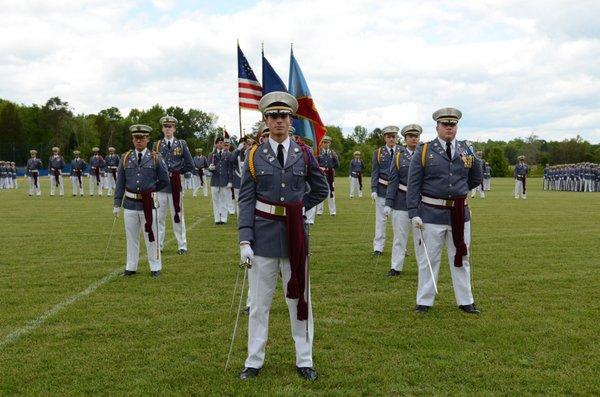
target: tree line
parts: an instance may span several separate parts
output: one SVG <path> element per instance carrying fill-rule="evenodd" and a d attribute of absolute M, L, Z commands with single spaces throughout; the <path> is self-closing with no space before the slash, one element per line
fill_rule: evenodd
<path fill-rule="evenodd" d="M 165 108 L 157 104 L 148 109 L 132 109 L 124 116 L 117 107 L 112 107 L 102 110 L 96 114 L 74 114 L 69 104 L 58 97 L 52 97 L 42 106 L 34 104 L 27 106 L 0 99 L 0 160 L 14 161 L 19 165 L 23 165 L 29 157 L 29 149 L 37 149 L 42 160 L 50 155 L 52 146 L 59 146 L 67 161 L 71 159 L 73 150 L 80 150 L 83 157 L 91 156 L 93 146 L 98 146 L 104 154 L 111 145 L 121 154 L 131 147 L 131 137 L 128 129 L 131 124 L 146 124 L 152 127 L 151 142 L 162 136 L 159 120 L 165 113 L 178 118 L 177 136 L 186 140 L 192 149 L 203 148 L 206 153 L 212 150 L 215 136 L 223 134 L 223 128 L 217 126 L 218 116 L 198 109 L 185 109 L 175 106 Z M 512 176 L 511 166 L 517 162 L 517 156 L 525 155 L 529 165 L 562 164 L 588 162 L 600 163 L 600 144 L 590 144 L 574 132 L 575 137 L 561 141 L 546 141 L 535 135 L 506 141 L 473 142 L 475 149 L 483 151 L 483 158 L 489 162 L 494 176 Z M 332 137 L 332 147 L 340 157 L 339 175 L 347 175 L 349 164 L 354 151 L 361 151 L 366 167 L 366 175 L 370 174 L 371 156 L 374 150 L 384 143 L 380 127 L 371 130 L 359 125 L 348 136 L 344 136 L 339 126 L 327 126 L 327 134 Z M 533 167 L 534 174 L 540 174 L 542 167 Z"/>

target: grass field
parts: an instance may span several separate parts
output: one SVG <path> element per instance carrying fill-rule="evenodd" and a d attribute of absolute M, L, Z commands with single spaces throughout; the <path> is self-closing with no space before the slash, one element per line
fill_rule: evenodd
<path fill-rule="evenodd" d="M 251 395 L 598 395 L 600 359 L 600 193 L 543 192 L 540 180 L 530 180 L 527 200 L 515 200 L 511 194 L 513 179 L 494 179 L 487 198 L 471 200 L 473 232 L 472 263 L 474 294 L 481 316 L 465 315 L 456 308 L 447 263 L 441 267 L 437 302 L 427 315 L 414 315 L 417 275 L 413 248 L 401 276 L 386 280 L 391 240 L 391 228 L 383 258 L 372 260 L 373 206 L 369 198 L 348 199 L 346 178 L 338 178 L 338 217 L 320 216 L 313 230 L 311 268 L 315 334 L 314 359 L 320 378 L 311 384 L 296 376 L 288 316 L 280 283 L 274 299 L 266 364 L 258 379 L 246 383 L 237 379 L 245 358 L 247 318 L 243 316 L 229 371 L 223 370 L 234 320 L 229 308 L 239 257 L 235 219 L 225 226 L 214 226 L 209 198 L 184 197 L 190 255 L 178 257 L 170 225 L 163 260 L 163 276 L 152 280 L 146 261 L 141 262 L 138 275 L 127 279 L 117 275 L 125 266 L 123 218 L 118 219 L 106 262 L 102 259 L 113 221 L 111 199 L 95 197 L 72 198 L 68 181 L 65 198 L 49 197 L 48 181 L 44 177 L 43 198 L 28 198 L 22 178 L 18 191 L 0 191 L 0 208 L 2 229 L 0 267 L 0 394 L 53 395 L 159 395 Z"/>

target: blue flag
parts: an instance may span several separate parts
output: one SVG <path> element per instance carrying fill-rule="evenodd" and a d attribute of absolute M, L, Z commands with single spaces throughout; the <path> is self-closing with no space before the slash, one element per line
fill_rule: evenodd
<path fill-rule="evenodd" d="M 269 92 L 278 91 L 282 91 L 287 92 L 287 88 L 279 76 L 265 57 L 263 50 L 262 57 L 262 92 L 263 96 Z"/>

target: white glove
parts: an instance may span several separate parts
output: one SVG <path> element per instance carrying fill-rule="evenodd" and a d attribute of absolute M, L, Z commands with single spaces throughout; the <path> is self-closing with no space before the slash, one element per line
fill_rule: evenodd
<path fill-rule="evenodd" d="M 227 185 L 227 188 L 231 188 L 232 187 L 232 183 L 230 181 Z"/>
<path fill-rule="evenodd" d="M 385 206 L 384 209 L 384 214 L 385 216 L 389 216 L 391 214 L 392 210 L 392 208 L 388 206 Z"/>
<path fill-rule="evenodd" d="M 415 228 L 422 229 L 424 227 L 422 219 L 420 217 L 416 216 L 411 219 L 412 224 Z"/>
<path fill-rule="evenodd" d="M 210 171 L 214 171 L 215 170 L 215 166 L 214 164 L 210 164 L 208 167 L 208 168 Z"/>
<path fill-rule="evenodd" d="M 113 214 L 115 217 L 119 217 L 120 209 L 120 207 L 114 207 L 113 210 Z"/>
<path fill-rule="evenodd" d="M 249 260 L 251 261 L 254 257 L 254 254 L 250 244 L 243 244 L 241 245 L 240 246 L 240 257 L 242 262 Z"/>
<path fill-rule="evenodd" d="M 376 199 L 378 196 L 376 192 L 372 192 L 374 193 L 371 193 L 371 196 L 372 200 L 376 200 Z"/>

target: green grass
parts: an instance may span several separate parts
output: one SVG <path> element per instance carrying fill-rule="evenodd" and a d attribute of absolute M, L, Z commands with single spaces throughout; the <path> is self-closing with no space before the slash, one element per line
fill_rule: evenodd
<path fill-rule="evenodd" d="M 496 178 L 486 200 L 471 200 L 473 232 L 472 263 L 474 296 L 482 315 L 469 316 L 456 309 L 447 262 L 441 267 L 437 302 L 427 315 L 413 315 L 417 278 L 413 248 L 400 278 L 384 279 L 389 266 L 391 228 L 383 258 L 372 260 L 373 206 L 369 198 L 348 199 L 346 178 L 338 178 L 338 217 L 322 216 L 312 230 L 311 272 L 315 323 L 314 361 L 321 378 L 310 384 L 296 376 L 288 313 L 279 283 L 272 309 L 266 363 L 258 379 L 246 383 L 236 379 L 245 359 L 247 318 L 242 316 L 229 372 L 223 370 L 235 315 L 228 312 L 239 258 L 235 221 L 223 227 L 214 226 L 210 200 L 185 196 L 186 218 L 190 255 L 178 257 L 169 226 L 161 279 L 151 279 L 146 261 L 141 261 L 138 275 L 131 278 L 115 277 L 49 318 L 37 328 L 0 348 L 0 394 L 55 395 L 109 394 L 286 395 L 600 395 L 598 372 L 600 365 L 600 260 L 598 254 L 600 227 L 600 193 L 543 192 L 539 180 L 530 180 L 527 201 L 512 198 L 513 180 Z M 44 197 L 28 198 L 22 178 L 19 191 L 0 191 L 2 226 L 0 266 L 0 340 L 124 265 L 124 228 L 119 218 L 106 262 L 102 260 L 112 223 L 112 200 L 105 197 L 48 197 L 48 181 L 44 178 Z"/>

